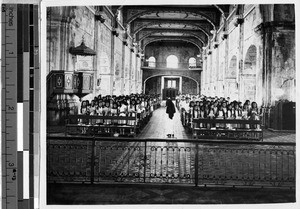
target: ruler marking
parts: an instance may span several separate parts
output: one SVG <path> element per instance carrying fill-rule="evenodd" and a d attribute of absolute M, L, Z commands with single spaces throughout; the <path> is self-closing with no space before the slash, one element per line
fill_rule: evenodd
<path fill-rule="evenodd" d="M 2 73 L 2 84 L 6 87 L 2 97 L 3 98 L 2 102 L 3 106 L 10 108 L 16 107 L 16 99 L 14 99 L 16 87 L 8 85 L 6 84 L 17 83 L 16 76 L 17 78 L 16 66 L 17 68 L 17 56 L 12 56 L 13 54 L 17 55 L 17 15 L 17 9 L 18 5 L 13 4 L 11 5 L 2 5 L 2 18 L 4 23 L 6 23 L 2 25 L 2 32 L 4 32 L 3 41 L 5 44 L 2 49 L 3 58 Z M 6 175 L 3 176 L 2 187 L 2 191 L 8 191 L 2 195 L 6 197 L 2 204 L 3 209 L 17 209 L 18 202 L 17 201 L 17 174 L 18 176 L 17 168 L 17 164 L 16 141 L 12 139 L 14 139 L 17 128 L 10 125 L 8 123 L 16 125 L 17 121 L 15 112 L 7 111 L 2 115 L 3 126 L 6 131 L 2 134 L 3 138 L 3 146 L 2 150 L 5 154 L 2 160 L 2 165 L 3 171 Z"/>

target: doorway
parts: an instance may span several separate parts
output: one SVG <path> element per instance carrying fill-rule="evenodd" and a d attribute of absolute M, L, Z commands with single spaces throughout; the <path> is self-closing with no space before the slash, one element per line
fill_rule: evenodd
<path fill-rule="evenodd" d="M 173 100 L 175 99 L 177 94 L 178 94 L 179 88 L 180 79 L 177 77 L 165 77 L 164 79 L 164 83 L 162 91 L 162 99 L 165 100 L 169 97 Z"/>
<path fill-rule="evenodd" d="M 178 89 L 170 88 L 165 88 L 167 89 L 163 89 L 163 100 L 165 100 L 169 97 L 173 100 L 175 100 L 176 96 L 178 93 Z"/>

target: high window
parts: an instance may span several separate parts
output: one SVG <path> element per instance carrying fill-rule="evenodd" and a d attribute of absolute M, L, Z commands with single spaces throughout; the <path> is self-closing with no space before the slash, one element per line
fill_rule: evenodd
<path fill-rule="evenodd" d="M 189 60 L 189 68 L 195 68 L 196 66 L 196 59 L 193 57 L 192 56 Z"/>
<path fill-rule="evenodd" d="M 166 62 L 167 60 L 167 68 L 178 68 L 178 59 L 175 55 L 172 55 L 168 56 Z"/>
<path fill-rule="evenodd" d="M 153 56 L 149 58 L 148 61 L 148 66 L 151 67 L 156 67 L 156 61 L 155 56 L 154 58 Z"/>

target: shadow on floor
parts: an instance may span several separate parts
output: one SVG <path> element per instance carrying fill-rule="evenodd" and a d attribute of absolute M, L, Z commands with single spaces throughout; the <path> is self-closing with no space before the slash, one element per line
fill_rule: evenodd
<path fill-rule="evenodd" d="M 295 194 L 295 190 L 291 189 L 269 189 L 253 188 L 249 189 L 243 188 L 209 188 L 197 187 L 186 185 L 166 185 L 132 184 L 96 184 L 92 185 L 86 184 L 48 184 L 47 189 L 47 204 L 66 205 L 78 205 L 87 204 L 85 205 L 97 204 L 101 205 L 106 204 L 245 204 L 268 203 L 292 203 L 296 201 Z"/>

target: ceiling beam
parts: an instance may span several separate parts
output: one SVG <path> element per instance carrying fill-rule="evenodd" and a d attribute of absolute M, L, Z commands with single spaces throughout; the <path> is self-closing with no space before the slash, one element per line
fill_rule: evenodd
<path fill-rule="evenodd" d="M 199 41 L 199 40 L 195 38 L 183 37 L 172 37 L 159 36 L 155 37 L 149 37 L 144 40 L 142 48 L 144 52 L 145 50 L 145 48 L 148 44 L 159 41 L 173 41 L 188 42 L 194 44 L 199 49 L 199 53 L 201 53 L 203 45 L 203 43 Z"/>
<path fill-rule="evenodd" d="M 134 35 L 138 33 L 140 31 L 151 26 L 155 26 L 155 25 L 159 26 L 159 24 L 177 24 L 181 25 L 194 26 L 198 28 L 194 30 L 201 30 L 205 35 L 209 37 L 210 30 L 212 30 L 212 29 L 211 25 L 206 22 L 208 21 L 199 21 L 191 20 L 193 21 L 187 20 L 180 20 L 180 21 L 169 19 L 166 20 L 162 19 L 139 19 L 133 22 L 131 29 L 132 27 L 132 34 Z M 180 28 L 180 30 L 185 30 L 184 28 Z"/>
<path fill-rule="evenodd" d="M 124 10 L 125 16 L 124 24 L 130 24 L 131 22 L 144 15 L 152 13 L 165 13 L 169 12 L 180 13 L 185 13 L 195 15 L 199 15 L 209 22 L 215 29 L 218 25 L 219 23 L 218 17 L 220 16 L 220 11 L 214 7 L 213 6 L 201 7 L 161 7 L 163 6 L 155 7 L 148 7 L 143 6 L 139 7 L 128 7 Z"/>
<path fill-rule="evenodd" d="M 152 36 L 156 33 L 164 33 L 173 32 L 174 34 L 174 30 L 169 30 L 164 29 L 160 30 L 153 30 L 143 31 L 143 33 L 139 33 L 140 36 L 138 37 L 137 41 L 142 41 L 146 38 L 150 36 Z M 195 33 L 194 31 L 189 31 L 181 32 L 177 30 L 177 33 L 181 33 L 183 35 L 185 34 L 190 36 L 193 37 L 197 38 L 203 45 L 207 42 L 206 37 L 205 35 L 201 37 L 199 33 Z M 186 36 L 182 36 L 180 37 L 184 37 Z"/>

